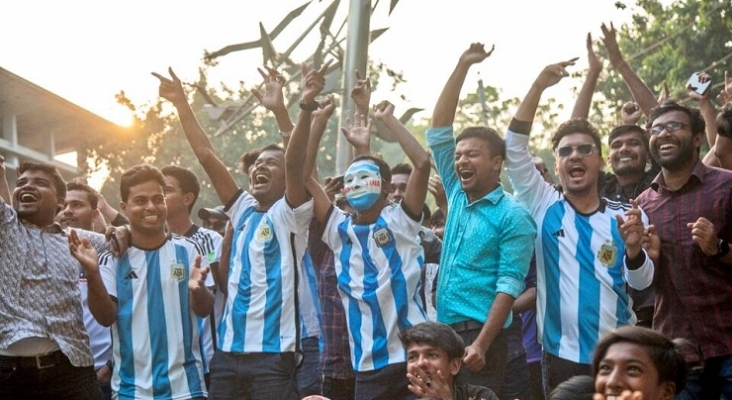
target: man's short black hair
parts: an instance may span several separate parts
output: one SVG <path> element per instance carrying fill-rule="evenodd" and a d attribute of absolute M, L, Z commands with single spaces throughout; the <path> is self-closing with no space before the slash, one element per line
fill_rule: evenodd
<path fill-rule="evenodd" d="M 391 168 L 391 172 L 392 176 L 395 175 L 410 175 L 413 171 L 413 167 L 408 163 L 398 163 Z"/>
<path fill-rule="evenodd" d="M 123 173 L 120 179 L 120 188 L 121 200 L 127 203 L 131 187 L 132 187 L 145 182 L 152 181 L 158 182 L 163 189 L 165 186 L 165 177 L 158 168 L 148 164 L 140 164 L 130 168 Z"/>
<path fill-rule="evenodd" d="M 650 111 L 649 124 L 653 124 L 654 121 L 662 115 L 669 112 L 678 111 L 685 113 L 689 119 L 689 123 L 692 134 L 703 134 L 705 131 L 705 122 L 698 109 L 686 107 L 672 100 L 668 100 L 662 104 L 655 107 Z"/>
<path fill-rule="evenodd" d="M 248 174 L 250 168 L 255 162 L 261 153 L 261 149 L 258 148 L 247 151 L 240 157 L 240 170 L 244 175 Z"/>
<path fill-rule="evenodd" d="M 194 205 L 200 193 L 200 183 L 197 176 L 190 169 L 175 165 L 167 165 L 160 170 L 164 176 L 170 176 L 174 178 L 178 181 L 182 194 L 192 193 L 194 196 L 193 202 L 188 207 L 190 213 L 191 213 Z"/>
<path fill-rule="evenodd" d="M 56 167 L 49 164 L 31 161 L 24 161 L 19 166 L 16 172 L 19 178 L 25 171 L 41 171 L 46 173 L 51 176 L 53 186 L 56 192 L 56 197 L 62 200 L 64 200 L 66 196 L 66 183 Z"/>
<path fill-rule="evenodd" d="M 403 331 L 399 336 L 404 348 L 407 349 L 412 343 L 421 344 L 426 344 L 444 350 L 447 354 L 450 360 L 463 357 L 465 352 L 465 344 L 463 340 L 450 326 L 440 323 L 428 321 L 416 325 Z"/>
<path fill-rule="evenodd" d="M 477 127 L 470 127 L 466 128 L 456 137 L 455 142 L 458 143 L 464 139 L 473 138 L 477 138 L 486 142 L 490 151 L 491 157 L 500 156 L 504 159 L 506 158 L 506 149 L 504 140 L 497 131 L 491 128 L 479 126 Z"/>
<path fill-rule="evenodd" d="M 602 157 L 602 142 L 598 131 L 587 119 L 579 118 L 574 118 L 561 124 L 551 138 L 552 148 L 555 152 L 563 136 L 564 137 L 576 133 L 585 134 L 591 137 L 597 149 L 599 155 Z"/>
<path fill-rule="evenodd" d="M 80 191 L 85 193 L 88 201 L 92 210 L 96 210 L 98 207 L 98 192 L 87 184 L 81 181 L 74 180 L 66 184 L 66 189 L 67 193 L 70 191 Z"/>
<path fill-rule="evenodd" d="M 727 103 L 719 113 L 716 120 L 717 127 L 717 131 L 718 135 L 726 138 L 732 140 L 732 103 Z"/>

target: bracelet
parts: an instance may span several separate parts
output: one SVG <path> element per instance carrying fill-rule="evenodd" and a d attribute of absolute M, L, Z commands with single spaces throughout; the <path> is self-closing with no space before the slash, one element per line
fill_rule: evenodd
<path fill-rule="evenodd" d="M 300 101 L 299 106 L 301 110 L 312 112 L 318 109 L 319 105 L 315 100 L 311 103 L 306 103 L 302 101 Z"/>
<path fill-rule="evenodd" d="M 719 238 L 718 241 L 718 252 L 714 255 L 710 256 L 714 259 L 718 260 L 724 257 L 730 252 L 730 248 L 729 244 L 726 240 Z"/>
<path fill-rule="evenodd" d="M 290 137 L 292 132 L 287 132 L 279 131 L 279 135 L 283 138 L 288 138 Z"/>

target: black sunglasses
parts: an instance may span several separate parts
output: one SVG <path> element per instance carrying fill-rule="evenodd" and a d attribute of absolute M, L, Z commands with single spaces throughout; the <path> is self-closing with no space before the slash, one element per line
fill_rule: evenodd
<path fill-rule="evenodd" d="M 582 144 L 575 146 L 564 146 L 557 149 L 557 155 L 562 158 L 569 157 L 573 153 L 575 149 L 581 156 L 586 156 L 591 154 L 594 147 L 596 146 L 593 144 Z"/>

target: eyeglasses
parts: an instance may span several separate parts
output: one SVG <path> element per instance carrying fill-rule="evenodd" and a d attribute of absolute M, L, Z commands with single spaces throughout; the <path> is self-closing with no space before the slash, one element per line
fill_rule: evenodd
<path fill-rule="evenodd" d="M 650 132 L 651 135 L 657 135 L 661 133 L 665 129 L 668 133 L 672 133 L 680 130 L 685 127 L 687 128 L 691 127 L 689 125 L 681 122 L 672 121 L 664 124 L 656 124 L 651 127 Z"/>
<path fill-rule="evenodd" d="M 556 149 L 557 155 L 562 158 L 568 157 L 576 150 L 580 156 L 587 156 L 591 154 L 593 149 L 595 148 L 595 144 L 581 144 L 576 146 L 564 146 Z"/>

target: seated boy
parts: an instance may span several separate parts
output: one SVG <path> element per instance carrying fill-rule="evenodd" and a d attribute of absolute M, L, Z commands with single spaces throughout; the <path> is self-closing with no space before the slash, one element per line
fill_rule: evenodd
<path fill-rule="evenodd" d="M 410 382 L 409 389 L 421 398 L 432 398 L 450 400 L 466 400 L 470 399 L 483 400 L 498 400 L 497 396 L 488 388 L 469 384 L 455 385 L 455 378 L 460 370 L 465 349 L 465 344 L 461 337 L 447 325 L 435 322 L 424 322 L 404 331 L 400 336 L 403 345 L 407 353 L 407 376 Z"/>

